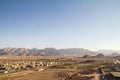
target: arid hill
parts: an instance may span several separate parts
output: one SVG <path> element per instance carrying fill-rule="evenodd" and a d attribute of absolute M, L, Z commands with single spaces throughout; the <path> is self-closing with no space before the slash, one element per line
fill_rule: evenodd
<path fill-rule="evenodd" d="M 48 48 L 42 49 L 32 48 L 34 49 L 20 48 L 2 48 L 4 49 L 0 49 L 0 55 L 7 55 L 22 56 L 57 56 L 61 55 L 70 56 L 79 56 L 90 55 L 94 55 L 98 53 L 94 52 L 93 52 L 89 50 L 80 48 L 76 48 L 62 49 Z"/>

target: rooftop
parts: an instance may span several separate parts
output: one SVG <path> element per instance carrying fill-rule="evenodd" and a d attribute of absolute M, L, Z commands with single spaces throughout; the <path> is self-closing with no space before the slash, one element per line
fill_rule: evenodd
<path fill-rule="evenodd" d="M 111 74 L 115 77 L 120 77 L 120 72 L 111 72 Z"/>

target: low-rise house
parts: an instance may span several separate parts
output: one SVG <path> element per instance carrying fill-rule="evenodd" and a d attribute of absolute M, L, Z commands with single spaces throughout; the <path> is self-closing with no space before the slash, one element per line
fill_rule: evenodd
<path fill-rule="evenodd" d="M 120 72 L 111 72 L 111 76 L 112 76 L 114 80 L 120 80 Z"/>

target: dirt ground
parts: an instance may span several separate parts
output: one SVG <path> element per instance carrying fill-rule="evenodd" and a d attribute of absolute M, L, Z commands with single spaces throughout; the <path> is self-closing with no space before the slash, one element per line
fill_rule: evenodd
<path fill-rule="evenodd" d="M 74 73 L 74 70 L 66 70 L 68 71 L 64 70 L 49 70 L 39 71 L 35 71 L 27 70 L 29 71 L 24 71 L 13 73 L 8 74 L 0 75 L 0 80 L 61 80 L 65 78 L 63 78 L 54 76 L 55 74 L 55 72 L 60 72 L 58 71 L 66 72 L 72 74 Z M 94 76 L 96 77 L 92 80 L 99 80 L 99 74 L 92 74 L 88 76 Z M 85 75 L 83 76 L 87 76 L 89 75 Z"/>
<path fill-rule="evenodd" d="M 0 80 L 60 80 L 60 78 L 53 76 L 53 75 L 55 71 L 53 70 L 47 70 L 43 71 L 32 71 L 34 72 L 30 71 L 27 71 L 15 73 L 8 74 L 2 75 L 0 75 Z"/>

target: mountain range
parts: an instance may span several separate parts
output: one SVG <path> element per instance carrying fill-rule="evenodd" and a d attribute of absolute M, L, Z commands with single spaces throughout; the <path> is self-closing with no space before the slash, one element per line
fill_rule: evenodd
<path fill-rule="evenodd" d="M 31 49 L 25 48 L 15 48 L 7 47 L 9 48 L 4 48 L 0 49 L 0 55 L 7 55 L 22 56 L 62 56 L 60 55 L 69 56 L 81 56 L 88 55 L 93 56 L 99 54 L 108 54 L 108 53 L 112 55 L 112 56 L 116 56 L 120 55 L 118 52 L 113 51 L 111 52 L 103 50 L 101 51 L 91 51 L 87 49 L 79 48 L 74 48 L 62 49 L 48 48 L 41 49 L 35 48 Z"/>

